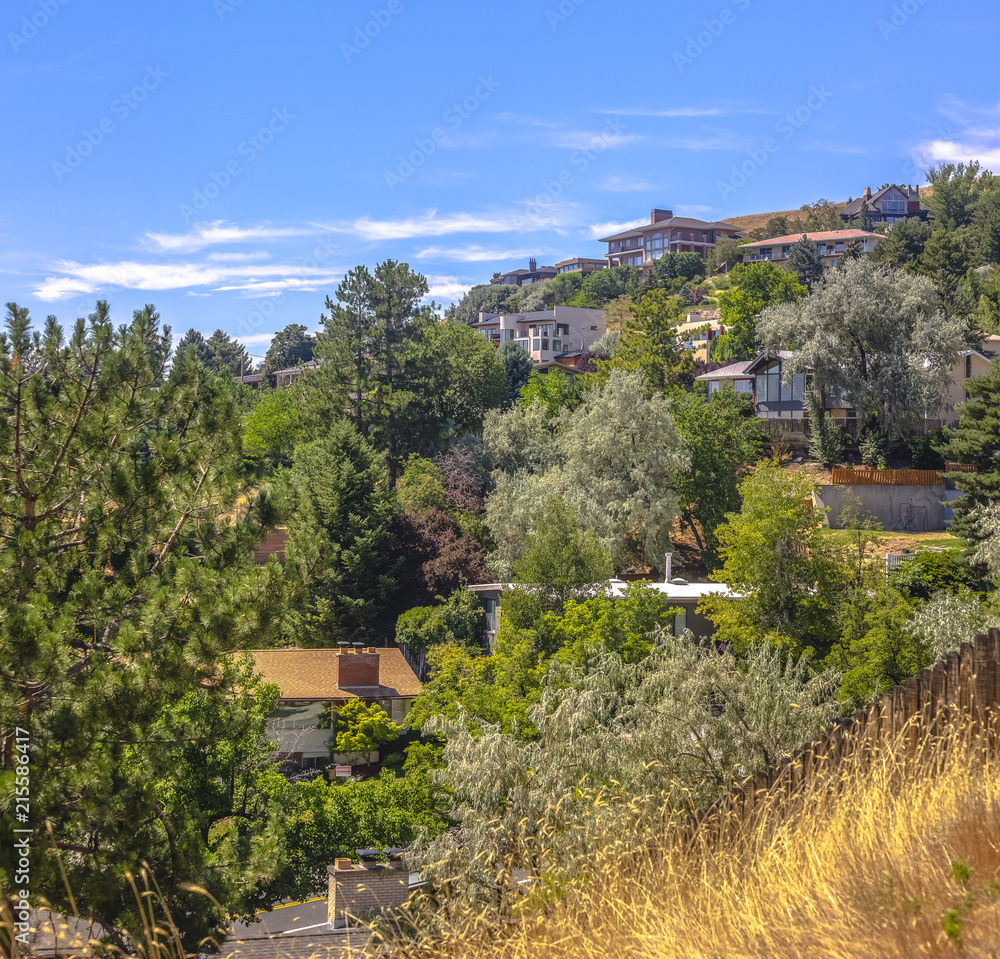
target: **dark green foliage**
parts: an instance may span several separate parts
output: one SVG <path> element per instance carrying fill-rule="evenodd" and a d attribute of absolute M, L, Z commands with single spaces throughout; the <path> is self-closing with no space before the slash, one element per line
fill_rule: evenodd
<path fill-rule="evenodd" d="M 408 647 L 412 651 L 425 650 L 444 643 L 454 643 L 471 646 L 477 644 L 483 619 L 483 607 L 477 595 L 467 589 L 458 589 L 438 605 L 412 608 L 397 619 L 395 640 L 399 645 Z"/>
<path fill-rule="evenodd" d="M 511 404 L 516 402 L 517 398 L 532 372 L 533 364 L 530 356 L 516 341 L 510 341 L 499 347 L 499 355 L 504 367 L 507 379 L 508 400 Z"/>
<path fill-rule="evenodd" d="M 809 417 L 809 446 L 810 456 L 826 468 L 831 468 L 842 461 L 845 443 L 843 431 L 833 423 L 826 413 L 821 395 L 811 388 L 806 395 L 806 404 Z"/>
<path fill-rule="evenodd" d="M 909 444 L 911 455 L 911 468 L 922 470 L 944 470 L 946 463 L 945 458 L 941 451 L 949 442 L 950 432 L 944 427 L 940 427 L 929 433 L 923 434 L 912 439 Z"/>
<path fill-rule="evenodd" d="M 228 372 L 235 377 L 253 372 L 252 358 L 238 341 L 232 339 L 228 333 L 218 328 L 207 340 L 199 331 L 190 328 L 177 344 L 174 361 L 176 365 L 180 356 L 193 346 L 196 359 L 209 369 L 218 372 Z"/>
<path fill-rule="evenodd" d="M 324 438 L 299 447 L 287 480 L 295 506 L 286 548 L 286 563 L 308 586 L 308 594 L 290 619 L 289 630 L 294 641 L 303 646 L 332 647 L 342 640 L 380 646 L 391 633 L 394 617 L 390 606 L 402 568 L 403 558 L 398 552 L 392 530 L 395 496 L 385 460 L 345 422 L 334 423 Z"/>
<path fill-rule="evenodd" d="M 965 388 L 971 397 L 959 406 L 959 425 L 952 433 L 944 453 L 948 460 L 976 466 L 976 473 L 948 473 L 957 488 L 966 494 L 953 505 L 955 519 L 950 529 L 954 534 L 972 540 L 979 538 L 976 528 L 968 514 L 976 507 L 1000 500 L 1000 365 L 995 364 L 990 372 L 984 376 L 965 380 Z"/>
<path fill-rule="evenodd" d="M 531 373 L 527 382 L 520 392 L 519 403 L 527 407 L 537 402 L 541 404 L 548 418 L 556 417 L 563 409 L 572 410 L 579 406 L 582 399 L 582 392 L 575 376 L 556 370 L 549 372 L 536 371 Z"/>
<path fill-rule="evenodd" d="M 870 257 L 875 263 L 883 263 L 905 268 L 909 268 L 916 264 L 934 230 L 933 226 L 916 218 L 912 218 L 894 224 L 892 229 L 876 246 Z"/>
<path fill-rule="evenodd" d="M 82 911 L 115 927 L 135 908 L 123 876 L 146 860 L 163 883 L 168 905 L 192 946 L 217 920 L 263 899 L 269 884 L 259 856 L 279 843 L 264 825 L 268 804 L 242 792 L 266 776 L 267 752 L 253 704 L 233 695 L 238 682 L 225 664 L 231 655 L 276 637 L 286 586 L 280 566 L 255 567 L 252 550 L 275 518 L 267 497 L 253 495 L 243 461 L 240 420 L 233 393 L 190 352 L 177 357 L 168 379 L 169 337 L 152 305 L 136 312 L 129 323 L 116 327 L 104 301 L 66 334 L 51 316 L 42 332 L 32 330 L 27 310 L 9 303 L 5 333 L 0 339 L 0 607 L 0 725 L 5 732 L 0 806 L 11 809 L 13 796 L 11 729 L 25 727 L 31 738 L 32 891 L 68 914 L 67 884 Z M 65 886 L 40 824 L 50 820 L 69 880 Z M 183 893 L 180 881 L 200 883 L 220 900 L 221 912 L 206 898 Z M 0 867 L 11 876 L 10 815 L 0 845 Z M 225 784 L 226 775 L 240 784 L 239 795 Z M 248 842 L 250 832 L 259 833 L 260 846 Z"/>
<path fill-rule="evenodd" d="M 307 363 L 313 359 L 316 342 L 316 337 L 308 333 L 305 325 L 292 323 L 276 333 L 266 353 L 261 371 L 270 387 L 276 387 L 275 371 Z"/>
<path fill-rule="evenodd" d="M 858 447 L 862 464 L 869 467 L 880 469 L 886 468 L 888 446 L 884 433 L 873 424 L 868 424 L 862 431 L 858 441 Z"/>
<path fill-rule="evenodd" d="M 739 481 L 747 470 L 761 455 L 766 434 L 760 420 L 753 416 L 748 397 L 736 394 L 731 387 L 719 390 L 707 401 L 694 394 L 679 397 L 673 408 L 675 420 L 689 457 L 689 467 L 679 474 L 673 487 L 680 500 L 682 519 L 693 532 L 706 567 L 713 568 L 718 562 L 718 542 L 715 531 L 729 512 L 739 510 Z"/>
<path fill-rule="evenodd" d="M 824 268 L 815 242 L 810 239 L 804 237 L 791 245 L 784 267 L 796 275 L 800 283 L 811 289 L 822 277 Z"/>
<path fill-rule="evenodd" d="M 567 305 L 594 308 L 601 307 L 622 295 L 633 297 L 638 291 L 640 284 L 640 275 L 637 267 L 619 266 L 593 272 L 584 278 L 580 291 L 569 300 Z"/>
<path fill-rule="evenodd" d="M 267 392 L 260 396 L 254 406 L 244 418 L 244 448 L 247 454 L 259 460 L 271 470 L 290 465 L 294 448 L 303 436 L 304 427 L 303 420 L 296 397 L 290 390 L 282 389 Z"/>
<path fill-rule="evenodd" d="M 927 172 L 928 180 L 933 189 L 926 199 L 926 204 L 934 214 L 935 224 L 952 229 L 968 225 L 972 221 L 980 188 L 977 182 L 981 176 L 979 161 L 973 161 L 968 164 L 940 164 Z M 983 170 L 982 176 L 992 179 L 990 175 Z"/>
<path fill-rule="evenodd" d="M 686 281 L 701 280 L 705 277 L 705 263 L 697 253 L 689 252 L 669 252 L 653 261 L 652 275 L 660 282 L 682 278 Z"/>
<path fill-rule="evenodd" d="M 940 552 L 923 551 L 908 559 L 891 576 L 891 586 L 908 599 L 925 601 L 938 591 L 957 592 L 964 588 L 975 591 L 988 588 L 979 571 L 970 565 L 962 551 L 951 549 Z"/>
<path fill-rule="evenodd" d="M 474 285 L 463 295 L 462 299 L 448 307 L 446 314 L 447 319 L 469 325 L 478 322 L 480 312 L 502 313 L 508 311 L 507 306 L 510 299 L 518 294 L 521 288 L 515 285 L 499 284 L 491 284 Z"/>
<path fill-rule="evenodd" d="M 828 658 L 826 664 L 842 670 L 841 698 L 858 709 L 931 664 L 932 657 L 926 645 L 904 628 L 913 612 L 903 595 L 893 587 L 865 582 L 851 592 L 839 608 L 838 623 L 841 630 L 840 642 Z"/>
<path fill-rule="evenodd" d="M 729 275 L 731 287 L 719 294 L 721 316 L 727 332 L 714 340 L 711 359 L 728 362 L 752 358 L 758 353 L 759 339 L 756 328 L 756 318 L 767 307 L 775 304 L 793 302 L 808 294 L 807 288 L 798 282 L 796 277 L 770 261 L 736 265 Z"/>

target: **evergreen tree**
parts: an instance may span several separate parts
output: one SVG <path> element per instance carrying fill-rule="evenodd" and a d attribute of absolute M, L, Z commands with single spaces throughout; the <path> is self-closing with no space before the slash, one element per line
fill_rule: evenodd
<path fill-rule="evenodd" d="M 791 272 L 797 275 L 799 282 L 811 290 L 823 275 L 823 265 L 815 242 L 803 235 L 798 241 L 791 245 L 785 267 Z"/>
<path fill-rule="evenodd" d="M 389 604 L 396 591 L 403 558 L 397 552 L 392 527 L 395 497 L 385 459 L 344 420 L 334 423 L 323 438 L 297 448 L 294 466 L 288 479 L 295 502 L 295 519 L 290 523 L 285 562 L 308 587 L 297 609 L 290 617 L 289 633 L 302 646 L 331 647 L 342 641 L 381 644 L 392 631 L 394 616 Z"/>
<path fill-rule="evenodd" d="M 826 468 L 831 468 L 841 461 L 844 451 L 843 432 L 834 425 L 826 413 L 822 395 L 813 389 L 808 389 L 806 396 L 806 403 L 809 420 L 809 448 L 811 457 Z"/>
<path fill-rule="evenodd" d="M 207 346 L 204 334 L 192 328 L 178 341 L 175 352 L 175 363 L 187 351 L 188 347 L 193 346 L 196 359 L 208 368 L 212 358 L 212 350 Z"/>
<path fill-rule="evenodd" d="M 977 542 L 981 535 L 974 516 L 970 515 L 974 509 L 1000 501 L 1000 457 L 998 451 L 1000 432 L 1000 366 L 995 364 L 988 374 L 965 381 L 965 388 L 971 397 L 959 406 L 959 425 L 952 433 L 945 451 L 946 459 L 976 466 L 975 473 L 952 473 L 948 475 L 965 495 L 953 504 L 955 518 L 950 530 L 955 534 Z"/>
<path fill-rule="evenodd" d="M 136 917 L 124 874 L 146 861 L 162 880 L 166 904 L 192 944 L 225 915 L 249 910 L 268 885 L 269 867 L 280 854 L 280 839 L 257 810 L 240 819 L 232 792 L 208 802 L 189 777 L 195 765 L 214 767 L 202 781 L 219 784 L 223 760 L 207 753 L 223 742 L 246 753 L 248 789 L 266 763 L 270 747 L 232 699 L 230 656 L 273 637 L 284 599 L 280 566 L 255 567 L 252 551 L 271 519 L 267 502 L 248 488 L 232 391 L 189 352 L 177 357 L 169 380 L 170 337 L 152 306 L 136 312 L 130 324 L 115 327 L 104 301 L 65 336 L 54 316 L 41 332 L 33 331 L 27 310 L 8 303 L 6 333 L 0 337 L 0 710 L 3 807 L 13 810 L 15 727 L 26 730 L 30 742 L 32 891 L 68 913 L 70 891 L 84 914 L 112 927 Z M 0 832 L 0 870 L 13 876 L 12 814 Z M 201 884 L 222 904 L 184 891 L 183 882 Z M 60 854 L 53 854 L 42 825 L 50 820 Z"/>
<path fill-rule="evenodd" d="M 530 355 L 515 341 L 510 341 L 500 346 L 499 355 L 504 365 L 507 378 L 508 401 L 512 404 L 516 402 L 521 390 L 526 383 L 532 371 L 533 365 Z"/>
<path fill-rule="evenodd" d="M 266 353 L 261 371 L 271 387 L 276 386 L 275 371 L 294 367 L 312 360 L 316 342 L 316 337 L 308 333 L 305 325 L 292 323 L 275 335 Z"/>
<path fill-rule="evenodd" d="M 227 371 L 235 377 L 251 373 L 253 369 L 253 364 L 251 356 L 242 345 L 221 329 L 217 329 L 204 343 L 209 353 L 209 358 L 206 364 L 210 369 L 219 372 Z"/>

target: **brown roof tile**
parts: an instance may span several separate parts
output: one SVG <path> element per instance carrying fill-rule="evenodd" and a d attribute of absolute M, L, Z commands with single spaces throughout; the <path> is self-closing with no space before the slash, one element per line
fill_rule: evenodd
<path fill-rule="evenodd" d="M 364 652 L 377 653 L 379 657 L 379 686 L 355 690 L 341 689 L 337 686 L 339 654 L 348 657 L 356 654 L 335 649 L 273 649 L 252 651 L 256 667 L 266 682 L 278 685 L 282 699 L 318 700 L 395 698 L 412 697 L 420 693 L 422 685 L 398 648 L 367 648 Z"/>

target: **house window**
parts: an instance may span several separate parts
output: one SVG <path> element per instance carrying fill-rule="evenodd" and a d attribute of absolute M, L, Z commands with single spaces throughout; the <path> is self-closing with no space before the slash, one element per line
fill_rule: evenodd
<path fill-rule="evenodd" d="M 558 335 L 562 334 L 568 336 L 569 332 L 568 324 L 560 324 L 556 323 L 556 334 Z"/>
<path fill-rule="evenodd" d="M 546 337 L 541 340 L 541 351 L 548 351 L 549 347 L 549 341 Z"/>
<path fill-rule="evenodd" d="M 562 343 L 560 339 L 554 339 L 552 345 L 553 351 L 557 353 L 562 353 Z"/>
<path fill-rule="evenodd" d="M 541 336 L 547 337 L 551 335 L 551 331 L 552 327 L 551 324 L 544 324 L 541 328 Z"/>
<path fill-rule="evenodd" d="M 536 352 L 540 349 L 540 342 L 539 338 L 534 338 L 532 341 L 532 350 Z"/>
<path fill-rule="evenodd" d="M 884 213 L 896 214 L 905 212 L 905 203 L 901 201 L 883 199 L 881 203 L 881 212 Z"/>
<path fill-rule="evenodd" d="M 781 251 L 781 258 L 787 258 L 789 254 L 790 245 L 783 245 Z"/>

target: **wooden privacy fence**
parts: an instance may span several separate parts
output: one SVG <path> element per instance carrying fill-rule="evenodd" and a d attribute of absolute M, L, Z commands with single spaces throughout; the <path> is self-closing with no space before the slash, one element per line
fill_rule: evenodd
<path fill-rule="evenodd" d="M 943 486 L 943 480 L 939 471 L 931 470 L 897 469 L 851 468 L 835 467 L 832 471 L 832 485 L 902 486 Z"/>
<path fill-rule="evenodd" d="M 779 763 L 747 779 L 705 811 L 700 811 L 686 824 L 678 828 L 675 837 L 689 843 L 697 835 L 701 841 L 724 840 L 757 820 L 766 807 L 769 813 L 780 812 L 782 799 L 791 800 L 821 776 L 829 777 L 840 763 L 856 757 L 862 749 L 872 753 L 887 747 L 902 735 L 907 756 L 915 756 L 922 737 L 941 730 L 949 719 L 968 717 L 976 724 L 983 724 L 989 715 L 996 719 L 1000 702 L 1000 629 L 990 629 L 948 656 L 883 695 L 880 701 L 854 713 L 853 717 Z"/>

